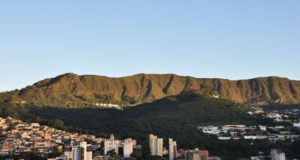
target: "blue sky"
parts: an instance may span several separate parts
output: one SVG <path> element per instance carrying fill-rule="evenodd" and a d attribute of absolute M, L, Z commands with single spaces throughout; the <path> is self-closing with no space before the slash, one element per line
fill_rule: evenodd
<path fill-rule="evenodd" d="M 118 77 L 140 73 L 173 73 L 198 77 L 214 77 L 233 79 L 244 79 L 262 76 L 282 76 L 294 79 L 300 80 L 300 0 L 242 0 L 190 0 L 186 1 L 180 0 L 153 0 L 149 1 L 135 0 L 111 0 L 107 1 L 95 0 L 42 0 L 11 0 L 0 2 L 0 91 L 4 91 L 24 87 L 44 78 L 51 77 L 68 72 L 73 72 L 79 74 L 94 74 Z"/>

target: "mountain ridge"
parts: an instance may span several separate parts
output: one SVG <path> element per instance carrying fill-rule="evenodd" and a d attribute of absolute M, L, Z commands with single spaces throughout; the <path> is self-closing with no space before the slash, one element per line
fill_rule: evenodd
<path fill-rule="evenodd" d="M 300 103 L 300 81 L 295 80 L 291 80 L 287 78 L 274 76 L 266 77 L 261 77 L 243 80 L 233 80 L 217 78 L 197 78 L 189 76 L 181 76 L 174 74 L 146 74 L 142 73 L 123 77 L 112 77 L 93 75 L 79 75 L 72 73 L 66 73 L 53 78 L 46 78 L 22 89 L 9 92 L 0 93 L 0 101 L 11 103 L 28 103 L 33 105 L 52 106 L 92 106 L 101 103 L 112 103 L 127 106 L 154 101 L 169 96 L 178 95 L 187 92 L 194 91 L 211 96 L 225 99 L 240 103 L 249 103 L 258 105 L 279 104 L 293 104 Z"/>

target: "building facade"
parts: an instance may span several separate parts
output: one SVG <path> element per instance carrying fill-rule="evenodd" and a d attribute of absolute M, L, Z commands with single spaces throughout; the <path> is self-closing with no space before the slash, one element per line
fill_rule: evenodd
<path fill-rule="evenodd" d="M 186 157 L 187 157 L 188 160 L 208 160 L 209 158 L 209 152 L 206 150 L 200 150 L 196 148 L 195 150 L 192 150 L 188 152 Z"/>
<path fill-rule="evenodd" d="M 169 138 L 169 160 L 174 160 L 177 156 L 177 145 L 176 141 L 173 141 L 173 139 Z"/>
<path fill-rule="evenodd" d="M 83 141 L 79 143 L 79 144 L 75 142 L 71 142 L 72 148 L 71 154 L 71 158 L 69 159 L 74 160 L 92 160 L 92 152 L 88 152 L 87 149 L 87 142 Z M 65 154 L 66 157 L 69 157 L 70 154 Z"/>
<path fill-rule="evenodd" d="M 150 155 L 155 156 L 163 156 L 163 140 L 162 138 L 158 138 L 158 137 L 152 134 L 150 134 L 149 137 L 150 154 Z"/>
<path fill-rule="evenodd" d="M 272 149 L 271 152 L 271 160 L 286 160 L 285 154 L 282 150 L 276 149 Z"/>
<path fill-rule="evenodd" d="M 129 158 L 130 156 L 133 152 L 133 140 L 130 138 L 124 140 L 123 153 L 123 157 L 125 158 Z"/>
<path fill-rule="evenodd" d="M 114 136 L 112 134 L 109 139 L 104 140 L 104 154 L 106 154 L 110 151 L 114 150 L 117 155 L 119 152 L 119 140 L 115 140 Z"/>

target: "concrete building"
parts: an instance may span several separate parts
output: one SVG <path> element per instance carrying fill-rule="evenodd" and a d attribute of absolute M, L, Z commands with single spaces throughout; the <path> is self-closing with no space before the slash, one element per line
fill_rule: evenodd
<path fill-rule="evenodd" d="M 176 141 L 173 141 L 173 139 L 169 138 L 169 160 L 174 160 L 177 156 L 177 145 Z"/>
<path fill-rule="evenodd" d="M 209 158 L 209 152 L 206 150 L 200 150 L 196 148 L 195 150 L 192 150 L 188 152 L 186 157 L 187 157 L 188 160 L 208 160 Z"/>
<path fill-rule="evenodd" d="M 155 156 L 163 156 L 163 139 L 161 138 L 156 138 L 158 137 L 152 134 L 150 134 L 149 137 L 150 153 L 150 155 Z"/>
<path fill-rule="evenodd" d="M 71 159 L 74 160 L 92 160 L 92 152 L 88 152 L 87 149 L 87 142 L 83 141 L 79 143 L 79 145 L 75 142 L 71 142 L 72 149 L 71 154 L 72 155 Z M 70 154 L 65 154 L 65 156 L 69 157 Z"/>
<path fill-rule="evenodd" d="M 276 149 L 272 149 L 271 152 L 271 160 L 286 160 L 285 154 L 282 150 Z"/>
<path fill-rule="evenodd" d="M 65 160 L 69 160 L 72 159 L 73 156 L 72 151 L 73 150 L 69 151 L 65 151 L 63 155 L 63 156 Z"/>
<path fill-rule="evenodd" d="M 111 135 L 109 139 L 104 140 L 104 154 L 106 154 L 110 151 L 114 150 L 117 155 L 119 152 L 119 140 L 115 140 L 114 135 Z"/>
<path fill-rule="evenodd" d="M 86 155 L 87 160 L 92 160 L 93 159 L 92 155 L 92 151 L 88 151 L 87 150 Z"/>
<path fill-rule="evenodd" d="M 158 138 L 157 141 L 157 156 L 163 156 L 163 138 Z"/>
<path fill-rule="evenodd" d="M 133 152 L 133 140 L 130 138 L 124 140 L 123 151 L 123 157 L 125 158 L 129 158 L 130 156 Z"/>
<path fill-rule="evenodd" d="M 72 160 L 81 160 L 81 151 L 80 146 L 76 145 L 77 146 L 73 146 L 72 149 Z"/>
<path fill-rule="evenodd" d="M 149 137 L 149 143 L 150 151 L 150 155 L 155 156 L 153 155 L 157 155 L 157 136 L 150 134 Z"/>
<path fill-rule="evenodd" d="M 83 141 L 84 142 L 80 142 L 81 156 L 82 160 L 87 160 L 87 142 Z"/>

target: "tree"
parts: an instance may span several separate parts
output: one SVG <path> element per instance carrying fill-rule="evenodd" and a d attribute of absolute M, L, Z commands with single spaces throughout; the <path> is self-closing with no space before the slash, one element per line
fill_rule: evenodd
<path fill-rule="evenodd" d="M 64 122 L 62 120 L 58 119 L 54 119 L 52 122 L 52 125 L 53 127 L 63 129 L 64 127 Z"/>
<path fill-rule="evenodd" d="M 111 156 L 112 156 L 112 157 L 117 155 L 115 151 L 116 150 L 111 150 L 106 153 Z"/>
<path fill-rule="evenodd" d="M 137 159 L 142 159 L 143 157 L 143 150 L 141 149 L 134 149 L 132 155 L 131 156 Z"/>

